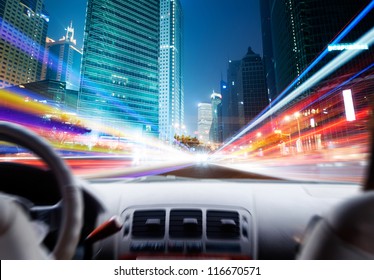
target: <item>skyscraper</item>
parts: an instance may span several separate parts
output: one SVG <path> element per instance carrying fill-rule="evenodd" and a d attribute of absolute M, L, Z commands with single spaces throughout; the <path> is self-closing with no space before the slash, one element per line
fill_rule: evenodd
<path fill-rule="evenodd" d="M 220 86 L 220 90 L 222 98 L 221 103 L 221 113 L 222 115 L 221 120 L 222 136 L 222 140 L 225 140 L 228 136 L 228 129 L 229 123 L 228 125 L 229 119 L 229 104 L 228 100 L 229 96 L 228 93 L 228 89 L 227 82 L 222 79 L 221 78 Z"/>
<path fill-rule="evenodd" d="M 266 79 L 267 83 L 268 95 L 270 100 L 274 100 L 276 98 L 277 94 L 275 79 L 274 57 L 273 44 L 271 24 L 271 17 L 270 0 L 261 0 L 260 3 L 261 27 L 262 32 L 263 52 L 263 58 L 265 69 Z"/>
<path fill-rule="evenodd" d="M 159 46 L 160 0 L 105 0 L 88 0 L 87 9 L 82 66 L 81 87 L 79 95 L 78 112 L 83 116 L 127 133 L 158 136 L 159 128 L 159 60 Z"/>
<path fill-rule="evenodd" d="M 40 79 L 43 64 L 44 48 L 49 19 L 48 15 L 43 4 L 44 0 L 4 0 L 0 2 L 0 88 L 36 81 Z"/>
<path fill-rule="evenodd" d="M 241 64 L 241 60 L 236 60 L 234 61 L 230 60 L 228 65 L 227 76 L 227 83 L 221 80 L 222 105 L 222 118 L 223 140 L 224 140 L 233 135 L 240 127 L 239 123 L 238 102 L 237 78 L 239 69 Z"/>
<path fill-rule="evenodd" d="M 181 5 L 179 0 L 161 0 L 160 15 L 160 94 L 159 115 L 160 139 L 171 141 L 176 133 L 178 134 L 178 128 L 182 127 L 184 122 L 184 97 L 182 67 L 182 53 L 183 25 L 182 27 L 183 15 Z"/>
<path fill-rule="evenodd" d="M 210 130 L 210 140 L 215 143 L 221 143 L 222 141 L 222 103 L 221 105 L 222 99 L 222 95 L 218 93 L 213 92 L 211 96 L 212 117 L 212 122 Z"/>
<path fill-rule="evenodd" d="M 198 106 L 198 127 L 199 141 L 203 143 L 207 143 L 209 140 L 210 131 L 212 123 L 212 104 L 210 103 L 199 103 Z"/>
<path fill-rule="evenodd" d="M 258 115 L 269 103 L 264 66 L 263 61 L 259 54 L 255 54 L 250 47 L 242 60 L 229 61 L 229 66 L 227 74 L 228 82 L 225 89 L 223 90 L 222 103 L 222 115 L 223 141 L 237 132 L 245 125 Z"/>
<path fill-rule="evenodd" d="M 348 23 L 367 5 L 372 1 L 368 0 L 331 0 L 327 1 L 321 0 L 307 0 L 303 1 L 291 0 L 271 0 L 269 5 L 273 47 L 275 63 L 276 84 L 278 93 L 282 91 L 307 68 L 310 63 L 316 58 Z M 351 32 L 344 38 L 342 42 L 350 43 L 356 40 L 367 30 L 373 26 L 374 22 L 374 16 L 371 14 Z M 318 68 L 325 64 L 334 54 L 330 53 Z M 303 78 L 307 78 L 318 69 L 316 68 Z M 295 86 L 304 80 L 302 79 Z"/>
<path fill-rule="evenodd" d="M 264 64 L 260 55 L 253 52 L 251 48 L 248 48 L 248 52 L 242 60 L 237 79 L 239 96 L 238 100 L 239 110 L 239 122 L 241 127 L 255 118 L 269 103 L 265 77 Z"/>
<path fill-rule="evenodd" d="M 80 85 L 80 72 L 82 53 L 81 51 L 77 49 L 76 42 L 74 35 L 74 29 L 71 22 L 70 26 L 66 28 L 66 35 L 57 41 L 48 38 L 46 45 L 46 53 L 47 51 L 46 60 L 44 64 L 45 68 L 44 70 L 41 79 L 54 80 L 62 82 L 66 82 L 66 89 L 78 90 Z"/>

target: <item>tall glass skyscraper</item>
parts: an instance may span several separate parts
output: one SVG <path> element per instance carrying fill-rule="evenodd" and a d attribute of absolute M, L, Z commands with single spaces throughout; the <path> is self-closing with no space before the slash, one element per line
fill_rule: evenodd
<path fill-rule="evenodd" d="M 259 0 L 260 5 L 261 23 L 262 36 L 263 48 L 263 60 L 264 62 L 268 94 L 269 100 L 274 100 L 277 95 L 275 79 L 274 56 L 273 46 L 272 39 L 271 19 L 271 15 L 270 0 Z"/>
<path fill-rule="evenodd" d="M 0 73 L 0 88 L 36 81 L 40 79 L 43 64 L 44 48 L 46 38 L 49 19 L 48 15 L 43 4 L 44 0 L 2 0 L 0 3 L 0 64 L 1 68 Z"/>
<path fill-rule="evenodd" d="M 181 5 L 179 0 L 161 0 L 160 27 L 160 95 L 160 114 L 159 118 L 160 130 L 160 138 L 164 140 L 172 141 L 175 133 L 180 135 L 184 120 L 184 97 L 182 67 L 182 42 L 183 36 L 182 25 L 183 17 Z"/>
<path fill-rule="evenodd" d="M 252 120 L 269 104 L 266 84 L 266 80 L 263 61 L 259 54 L 254 53 L 249 47 L 246 56 L 242 60 L 237 79 L 238 89 L 239 123 L 241 127 Z"/>
<path fill-rule="evenodd" d="M 249 46 L 247 53 L 242 60 L 229 61 L 229 67 L 227 73 L 228 84 L 221 85 L 222 95 L 222 129 L 223 141 L 238 132 L 241 128 L 252 120 L 269 104 L 268 95 L 266 84 L 266 78 L 263 61 L 259 54 L 254 53 Z"/>
<path fill-rule="evenodd" d="M 199 103 L 198 106 L 198 129 L 199 141 L 203 143 L 205 143 L 209 142 L 210 138 L 210 131 L 212 123 L 213 116 L 212 115 L 212 104 L 210 103 Z"/>
<path fill-rule="evenodd" d="M 217 143 L 217 144 L 222 142 L 222 95 L 218 93 L 213 92 L 211 96 L 212 117 L 212 124 L 210 130 L 210 140 L 215 143 Z"/>
<path fill-rule="evenodd" d="M 88 0 L 84 40 L 84 45 L 82 66 L 81 89 L 79 93 L 78 110 L 82 116 L 120 130 L 125 133 L 143 134 L 158 136 L 159 128 L 159 85 L 159 50 L 160 0 Z"/>
<path fill-rule="evenodd" d="M 306 0 L 302 1 L 294 0 L 265 0 L 263 1 L 271 1 L 263 7 L 270 9 L 270 19 L 275 65 L 276 86 L 278 94 L 284 90 L 287 86 L 305 70 L 308 66 L 362 9 L 372 1 L 370 0 L 331 0 L 327 1 L 321 0 Z M 373 26 L 373 11 L 367 18 L 353 29 L 340 43 L 351 43 L 355 41 Z M 330 53 L 318 68 L 326 64 L 336 53 Z M 316 70 L 313 70 L 304 79 L 310 77 Z M 304 80 L 302 79 L 294 85 L 297 86 Z M 264 41 L 265 45 L 270 43 L 270 41 Z"/>
<path fill-rule="evenodd" d="M 80 85 L 80 71 L 82 55 L 81 51 L 77 49 L 76 42 L 74 35 L 74 29 L 71 22 L 69 27 L 66 28 L 66 34 L 64 37 L 57 41 L 47 38 L 46 47 L 46 57 L 44 63 L 44 68 L 42 72 L 41 80 L 54 80 L 64 82 L 66 82 L 66 89 L 78 90 Z"/>
<path fill-rule="evenodd" d="M 238 75 L 241 64 L 241 60 L 230 60 L 228 65 L 227 76 L 227 83 L 221 83 L 222 103 L 222 118 L 223 136 L 223 140 L 227 139 L 240 129 L 239 120 L 239 106 L 238 102 L 239 96 L 238 97 L 239 92 L 238 83 L 237 84 Z"/>

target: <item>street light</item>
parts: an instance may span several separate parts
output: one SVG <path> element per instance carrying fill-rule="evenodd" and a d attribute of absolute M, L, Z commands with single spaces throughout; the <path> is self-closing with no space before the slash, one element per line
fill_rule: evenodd
<path fill-rule="evenodd" d="M 282 136 L 288 136 L 289 138 L 290 143 L 291 145 L 292 138 L 291 137 L 291 133 L 289 134 L 282 133 L 282 131 L 280 130 L 274 130 L 274 133 L 278 134 Z"/>
<path fill-rule="evenodd" d="M 298 132 L 299 140 L 301 137 L 301 132 L 299 118 L 302 115 L 298 112 L 295 112 L 293 115 L 297 122 Z M 291 117 L 287 115 L 287 117 L 286 115 L 284 119 L 287 123 L 288 122 L 291 120 Z"/>
<path fill-rule="evenodd" d="M 287 136 L 289 137 L 290 147 L 290 151 L 291 149 L 291 143 L 292 139 L 291 137 L 291 133 L 289 134 L 285 134 L 281 132 L 283 131 L 279 130 L 274 130 L 274 133 L 278 134 L 282 136 Z M 284 150 L 285 146 L 285 143 L 283 141 L 282 139 L 282 141 L 284 146 L 284 148 L 282 145 L 281 152 L 282 154 L 286 154 L 288 153 Z"/>

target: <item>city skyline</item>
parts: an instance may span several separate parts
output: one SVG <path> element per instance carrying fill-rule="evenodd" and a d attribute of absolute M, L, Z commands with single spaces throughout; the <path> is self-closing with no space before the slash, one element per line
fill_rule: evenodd
<path fill-rule="evenodd" d="M 221 73 L 226 73 L 229 59 L 238 59 L 245 55 L 248 46 L 252 46 L 256 53 L 262 53 L 261 31 L 259 15 L 259 1 L 236 0 L 234 4 L 232 1 L 220 1 L 219 6 L 215 0 L 180 0 L 184 14 L 184 49 L 183 58 L 185 62 L 183 67 L 185 96 L 185 123 L 191 135 L 196 129 L 197 104 L 201 102 L 209 102 L 211 90 L 219 91 Z M 55 38 L 60 36 L 62 30 L 73 20 L 78 48 L 83 47 L 83 35 L 84 17 L 86 6 L 86 0 L 68 1 L 63 2 L 50 0 L 45 0 L 45 4 L 50 16 L 48 36 Z"/>

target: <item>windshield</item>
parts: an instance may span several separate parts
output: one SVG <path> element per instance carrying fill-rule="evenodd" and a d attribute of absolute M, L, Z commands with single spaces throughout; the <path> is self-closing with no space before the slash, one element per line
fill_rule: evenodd
<path fill-rule="evenodd" d="M 142 176 L 161 174 L 168 170 L 197 165 L 203 171 L 205 163 L 215 164 L 261 175 L 300 180 L 363 182 L 369 155 L 369 141 L 368 126 L 374 89 L 374 11 L 374 1 L 365 0 L 293 1 L 269 0 L 263 1 L 235 0 L 140 0 L 74 0 L 57 1 L 49 0 L 8 0 L 0 8 L 0 120 L 21 124 L 48 140 L 78 175 L 83 177 Z M 0 141 L 0 160 L 43 166 L 26 149 Z"/>

